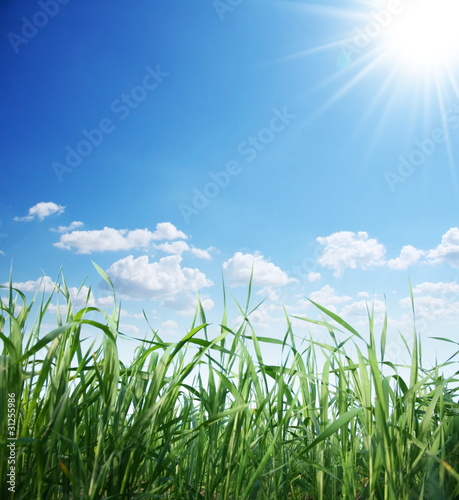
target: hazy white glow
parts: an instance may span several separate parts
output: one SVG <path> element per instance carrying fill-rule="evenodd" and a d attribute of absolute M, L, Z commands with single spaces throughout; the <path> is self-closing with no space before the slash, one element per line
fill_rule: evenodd
<path fill-rule="evenodd" d="M 438 65 L 449 66 L 459 58 L 459 0 L 414 0 L 409 1 L 405 0 L 403 12 L 399 13 L 394 19 L 389 29 L 391 49 L 401 61 L 407 64 L 427 69 Z"/>

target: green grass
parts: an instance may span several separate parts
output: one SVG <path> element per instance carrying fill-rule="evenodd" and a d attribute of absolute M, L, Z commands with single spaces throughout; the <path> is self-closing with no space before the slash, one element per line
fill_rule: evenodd
<path fill-rule="evenodd" d="M 167 343 L 154 330 L 138 347 L 133 361 L 128 366 L 120 362 L 118 351 L 120 333 L 118 308 L 109 314 L 92 306 L 74 311 L 64 280 L 55 293 L 65 299 L 66 317 L 58 315 L 55 330 L 43 331 L 42 322 L 54 296 L 35 298 L 30 305 L 21 291 L 6 287 L 7 299 L 1 306 L 0 325 L 1 356 L 0 361 L 0 457 L 1 499 L 132 499 L 136 498 L 245 500 L 416 499 L 459 499 L 459 413 L 457 379 L 442 376 L 442 365 L 433 369 L 422 368 L 419 340 L 415 331 L 413 345 L 406 346 L 412 360 L 408 374 L 385 359 L 386 325 L 376 336 L 373 312 L 369 312 L 369 330 L 363 335 L 322 306 L 323 322 L 304 319 L 328 329 L 329 343 L 297 340 L 287 315 L 281 341 L 257 335 L 250 321 L 250 286 L 246 308 L 239 306 L 245 320 L 237 330 L 229 328 L 225 309 L 218 331 L 211 336 L 204 312 L 200 305 L 188 334 L 177 343 Z M 12 392 L 16 399 L 16 492 L 8 492 L 7 401 Z M 279 344 L 285 361 L 277 366 L 265 364 L 262 353 L 264 343 Z M 82 349 L 88 330 L 103 336 L 103 341 Z M 353 358 L 346 352 L 355 339 Z M 448 367 L 456 371 L 454 355 Z M 32 309 L 39 311 L 32 321 Z"/>

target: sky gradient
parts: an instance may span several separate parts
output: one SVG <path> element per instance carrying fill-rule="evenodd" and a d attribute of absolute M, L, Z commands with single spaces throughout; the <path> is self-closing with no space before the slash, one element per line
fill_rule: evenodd
<path fill-rule="evenodd" d="M 459 186 L 457 176 L 459 133 L 458 50 L 446 58 L 426 50 L 401 60 L 390 35 L 410 15 L 411 2 L 324 2 L 319 6 L 305 1 L 226 1 L 108 2 L 83 5 L 73 0 L 2 2 L 1 30 L 2 188 L 0 203 L 0 283 L 7 283 L 11 267 L 17 287 L 33 294 L 41 286 L 49 291 L 61 268 L 75 296 L 82 282 L 93 290 L 93 304 L 110 308 L 110 294 L 92 265 L 92 260 L 108 272 L 122 301 L 125 332 L 141 338 L 147 332 L 141 309 L 166 338 L 178 339 L 189 327 L 199 292 L 211 321 L 217 325 L 222 315 L 222 274 L 228 293 L 243 301 L 253 265 L 254 303 L 267 299 L 252 315 L 254 325 L 268 335 L 282 338 L 285 328 L 282 305 L 290 315 L 319 316 L 307 297 L 338 313 L 365 331 L 367 308 L 374 306 L 380 323 L 387 307 L 394 345 L 399 346 L 397 332 L 411 329 L 409 279 L 413 286 L 419 330 L 423 337 L 446 336 L 458 342 L 459 296 Z M 436 342 L 428 352 L 434 364 L 434 348 L 446 356 L 450 349 Z M 308 335 L 309 327 L 297 321 L 299 335 Z M 235 323 L 240 313 L 231 305 Z M 83 291 L 76 300 L 83 304 Z"/>

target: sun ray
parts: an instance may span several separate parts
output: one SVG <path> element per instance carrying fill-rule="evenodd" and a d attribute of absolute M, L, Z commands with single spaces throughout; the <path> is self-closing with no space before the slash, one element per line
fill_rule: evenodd
<path fill-rule="evenodd" d="M 445 140 L 447 151 L 449 163 L 449 169 L 451 177 L 453 184 L 455 195 L 459 197 L 459 188 L 457 174 L 457 169 L 455 164 L 455 160 L 452 146 L 452 142 L 449 131 L 447 112 L 446 105 L 444 101 L 444 97 L 441 90 L 441 86 L 438 84 L 436 87 L 437 98 L 439 103 L 439 107 L 441 111 L 441 115 L 443 130 L 447 131 Z"/>
<path fill-rule="evenodd" d="M 378 83 L 373 96 L 369 98 L 364 112 L 355 125 L 353 137 L 363 132 L 364 125 L 376 112 L 380 114 L 372 130 L 373 138 L 367 141 L 366 156 L 384 135 L 394 117 L 399 116 L 404 124 L 406 147 L 413 147 L 413 143 L 420 133 L 427 133 L 440 121 L 447 136 L 446 146 L 451 179 L 457 197 L 459 192 L 455 163 L 454 150 L 457 140 L 451 133 L 452 118 L 447 114 L 454 102 L 459 102 L 458 70 L 459 66 L 459 37 L 456 33 L 456 21 L 459 17 L 459 0 L 409 0 L 400 3 L 400 10 L 388 13 L 388 4 L 378 1 L 359 0 L 354 2 L 354 7 L 348 8 L 313 5 L 290 1 L 272 0 L 276 4 L 295 8 L 310 18 L 311 14 L 325 16 L 334 27 L 333 38 L 269 62 L 265 65 L 278 64 L 313 56 L 331 68 L 331 72 L 303 96 L 310 103 L 319 103 L 302 125 L 306 128 L 351 92 L 361 86 Z M 318 96 L 323 96 L 332 87 L 333 92 L 318 101 Z"/>

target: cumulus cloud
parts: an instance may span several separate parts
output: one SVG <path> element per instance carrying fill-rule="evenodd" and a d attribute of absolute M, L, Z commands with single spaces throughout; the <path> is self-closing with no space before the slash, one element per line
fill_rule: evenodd
<path fill-rule="evenodd" d="M 128 324 L 120 323 L 120 331 L 128 335 L 135 335 L 135 336 L 139 335 L 140 331 L 138 327 L 134 325 L 130 324 Z"/>
<path fill-rule="evenodd" d="M 335 313 L 338 311 L 336 306 L 350 301 L 352 300 L 352 297 L 344 295 L 339 295 L 334 288 L 329 285 L 325 285 L 324 287 L 309 294 L 307 298 L 311 300 Z M 298 305 L 301 309 L 310 308 L 314 307 L 309 300 L 305 300 L 304 298 L 299 300 Z"/>
<path fill-rule="evenodd" d="M 96 298 L 91 290 L 86 286 L 80 287 L 68 287 L 68 290 L 71 302 L 74 309 L 80 309 L 86 306 L 97 307 L 103 308 L 109 305 L 113 306 L 113 297 L 111 296 Z M 33 293 L 37 292 L 42 293 L 46 293 L 57 292 L 60 288 L 59 283 L 54 282 L 50 277 L 46 275 L 35 280 L 30 280 L 23 282 L 13 282 L 13 287 L 18 289 L 25 293 Z M 59 307 L 62 313 L 66 310 L 67 306 L 65 304 L 57 306 L 54 304 L 50 304 L 47 311 L 56 312 L 57 308 Z M 3 283 L 4 286 L 8 286 L 8 283 Z"/>
<path fill-rule="evenodd" d="M 165 336 L 164 335 L 168 337 L 173 336 L 177 336 L 179 332 L 178 333 L 179 326 L 177 322 L 172 320 L 167 320 L 160 323 L 159 328 L 159 333 L 161 336 Z"/>
<path fill-rule="evenodd" d="M 447 231 L 442 237 L 441 243 L 434 249 L 427 252 L 427 258 L 431 264 L 437 264 L 445 262 L 449 263 L 452 267 L 459 267 L 459 228 L 455 227 Z"/>
<path fill-rule="evenodd" d="M 440 295 L 457 297 L 459 300 L 459 284 L 455 282 L 448 283 L 440 282 L 425 282 L 420 284 L 413 287 L 413 293 L 417 295 L 428 294 L 440 294 Z"/>
<path fill-rule="evenodd" d="M 150 262 L 148 256 L 143 256 L 135 258 L 131 255 L 112 264 L 107 271 L 117 290 L 122 294 L 132 298 L 149 298 L 186 315 L 193 310 L 196 303 L 196 292 L 214 284 L 199 270 L 180 266 L 182 259 L 179 255 L 166 256 L 155 262 Z M 205 296 L 202 300 L 204 308 L 209 309 L 213 307 L 213 301 Z"/>
<path fill-rule="evenodd" d="M 453 320 L 456 322 L 459 318 L 459 283 L 454 281 L 447 283 L 440 281 L 438 282 L 424 282 L 413 287 L 414 301 L 414 305 L 417 321 L 421 320 L 425 322 L 448 320 Z M 401 306 L 411 310 L 412 306 L 411 301 L 411 297 L 405 297 L 399 301 Z"/>
<path fill-rule="evenodd" d="M 344 303 L 353 299 L 349 296 L 342 296 L 337 294 L 335 289 L 329 285 L 326 285 L 319 290 L 309 294 L 309 299 L 315 302 L 324 307 L 336 312 L 336 305 Z"/>
<path fill-rule="evenodd" d="M 158 223 L 156 226 L 156 230 L 154 234 L 154 238 L 152 239 L 159 241 L 164 240 L 187 239 L 187 235 L 181 231 L 176 228 L 172 223 L 168 222 Z"/>
<path fill-rule="evenodd" d="M 189 252 L 193 255 L 199 258 L 209 260 L 212 258 L 210 253 L 213 249 L 212 248 L 205 250 L 196 248 L 187 244 L 184 240 L 178 241 L 163 243 L 156 245 L 155 244 L 155 248 L 165 253 L 176 255 L 181 255 L 185 252 Z"/>
<path fill-rule="evenodd" d="M 268 299 L 273 302 L 275 302 L 279 301 L 281 297 L 280 296 L 277 289 L 274 289 L 274 288 L 270 286 L 266 286 L 257 292 L 257 295 L 261 296 L 264 299 Z"/>
<path fill-rule="evenodd" d="M 334 233 L 329 236 L 317 238 L 317 242 L 324 247 L 318 261 L 321 266 L 334 270 L 334 277 L 341 277 L 346 268 L 365 270 L 376 266 L 386 266 L 392 270 L 405 270 L 420 262 L 432 265 L 447 263 L 454 267 L 459 269 L 459 227 L 453 227 L 442 236 L 441 243 L 435 248 L 427 251 L 419 249 L 411 245 L 404 245 L 398 257 L 385 261 L 386 247 L 376 239 L 370 238 L 367 232 L 360 232 L 356 233 L 345 231 Z"/>
<path fill-rule="evenodd" d="M 52 202 L 41 202 L 28 209 L 28 215 L 23 217 L 15 217 L 14 220 L 19 221 L 26 222 L 31 221 L 37 218 L 41 221 L 47 217 L 51 215 L 59 215 L 65 211 L 65 207 Z"/>
<path fill-rule="evenodd" d="M 50 231 L 61 233 L 66 233 L 70 231 L 72 231 L 80 227 L 84 226 L 83 222 L 77 221 L 73 221 L 70 225 L 66 226 L 60 225 L 62 226 L 58 226 L 58 228 L 51 228 Z"/>
<path fill-rule="evenodd" d="M 34 280 L 30 280 L 23 282 L 13 282 L 13 287 L 18 289 L 24 292 L 44 292 L 48 293 L 52 292 L 56 289 L 53 281 L 50 277 L 45 275 L 41 278 Z M 5 286 L 9 286 L 8 282 L 2 284 Z"/>
<path fill-rule="evenodd" d="M 253 269 L 253 285 L 258 286 L 282 286 L 297 280 L 291 278 L 277 266 L 265 259 L 262 255 L 257 252 L 254 254 L 244 254 L 240 252 L 236 252 L 233 257 L 226 261 L 223 265 L 223 269 L 225 273 L 225 277 L 231 286 L 247 286 Z"/>
<path fill-rule="evenodd" d="M 191 246 L 190 251 L 195 257 L 202 259 L 208 260 L 212 259 L 211 252 L 215 250 L 215 247 L 211 247 L 207 249 L 201 249 L 193 247 L 192 248 Z"/>
<path fill-rule="evenodd" d="M 459 315 L 459 301 L 450 301 L 441 297 L 435 297 L 431 295 L 427 295 L 423 296 L 415 297 L 414 303 L 415 311 L 417 319 L 421 319 L 425 321 L 432 321 L 450 319 Z M 411 309 L 411 297 L 407 297 L 400 300 L 400 306 Z"/>
<path fill-rule="evenodd" d="M 368 312 L 371 312 L 374 308 L 375 315 L 380 315 L 386 313 L 386 305 L 382 300 L 376 299 L 372 301 L 361 300 L 354 302 L 343 307 L 340 313 L 344 316 L 365 316 L 365 319 L 368 315 Z"/>
<path fill-rule="evenodd" d="M 179 241 L 169 242 L 156 245 L 155 244 L 155 248 L 165 253 L 176 255 L 182 255 L 182 253 L 189 251 L 190 247 L 187 242 L 181 240 Z"/>
<path fill-rule="evenodd" d="M 386 263 L 390 269 L 397 270 L 404 270 L 411 266 L 415 264 L 427 253 L 410 245 L 406 245 L 402 249 L 399 257 L 390 260 Z"/>
<path fill-rule="evenodd" d="M 107 296 L 98 298 L 97 303 L 98 307 L 104 309 L 115 306 L 114 305 L 114 297 L 111 295 Z"/>
<path fill-rule="evenodd" d="M 69 287 L 68 289 L 73 309 L 76 310 L 81 309 L 85 307 L 97 307 L 99 306 L 98 302 L 94 296 L 92 292 L 87 286 L 82 286 L 81 288 L 73 287 Z M 56 312 L 59 307 L 61 314 L 65 314 L 67 310 L 67 305 L 65 304 L 57 306 L 54 304 L 50 304 L 49 309 L 50 312 Z"/>
<path fill-rule="evenodd" d="M 95 252 L 114 251 L 140 249 L 147 249 L 153 241 L 180 239 L 179 238 L 185 239 L 188 237 L 184 233 L 179 231 L 172 223 L 158 223 L 154 232 L 147 229 L 128 230 L 124 229 L 119 230 L 107 227 L 101 230 L 83 231 L 73 231 L 69 233 L 61 235 L 59 241 L 53 245 L 59 248 L 69 250 L 74 250 L 79 254 L 88 254 Z"/>
<path fill-rule="evenodd" d="M 281 307 L 276 305 L 265 302 L 253 311 L 248 318 L 250 322 L 255 328 L 268 330 L 276 323 L 285 323 L 285 318 L 279 313 L 282 309 Z M 235 321 L 239 326 L 244 320 L 243 316 L 238 316 Z"/>
<path fill-rule="evenodd" d="M 307 280 L 310 282 L 314 282 L 322 280 L 321 279 L 321 273 L 317 272 L 309 272 L 307 276 Z"/>
<path fill-rule="evenodd" d="M 334 270 L 334 277 L 341 277 L 345 268 L 358 269 L 367 269 L 372 267 L 381 266 L 385 264 L 384 258 L 386 251 L 385 247 L 375 239 L 369 237 L 368 232 L 355 232 L 341 231 L 326 237 L 318 237 L 317 242 L 324 247 L 318 261 L 321 266 Z"/>

